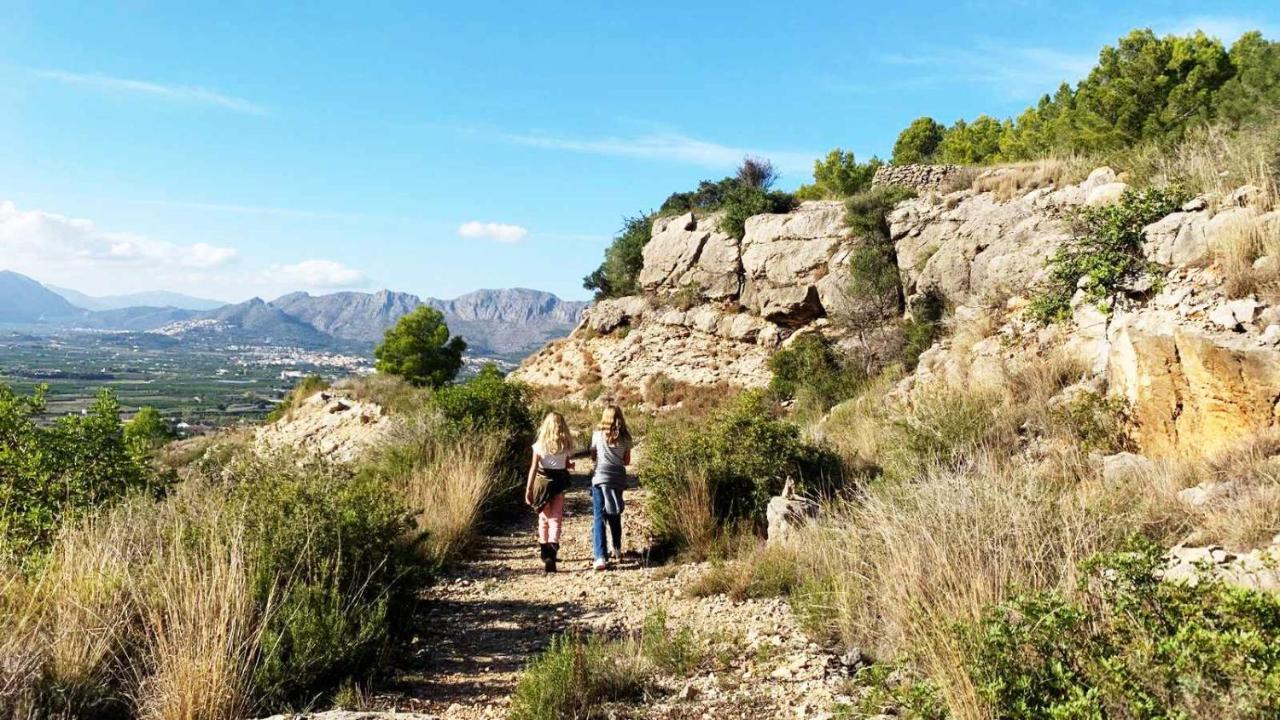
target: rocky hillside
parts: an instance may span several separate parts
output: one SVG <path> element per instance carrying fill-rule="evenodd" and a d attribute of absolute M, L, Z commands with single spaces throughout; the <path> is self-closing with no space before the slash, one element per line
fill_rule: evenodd
<path fill-rule="evenodd" d="M 1160 273 L 1156 281 L 1137 284 L 1101 306 L 1078 292 L 1071 302 L 1071 321 L 1043 326 L 1028 320 L 1024 309 L 1047 277 L 1047 261 L 1071 236 L 1068 219 L 1078 207 L 1116 204 L 1127 186 L 1108 168 L 1097 168 L 1083 183 L 1028 182 L 1026 167 L 990 170 L 970 187 L 948 193 L 929 191 L 898 205 L 887 218 L 901 281 L 901 302 L 870 323 L 862 293 L 851 292 L 847 259 L 866 240 L 848 232 L 840 203 L 805 202 L 793 213 L 750 217 L 741 242 L 718 231 L 716 215 L 659 218 L 644 252 L 643 294 L 599 302 L 570 337 L 544 348 L 517 371 L 524 381 L 572 396 L 590 398 L 603 392 L 643 394 L 656 381 L 697 386 L 761 387 L 769 382 L 768 358 L 800 333 L 815 332 L 874 357 L 880 339 L 925 299 L 941 299 L 949 310 L 952 328 L 989 322 L 992 333 L 969 345 L 945 339 L 922 357 L 915 379 L 949 371 L 963 350 L 967 369 L 1064 347 L 1091 360 L 1098 383 L 1130 405 L 1138 442 L 1148 454 L 1166 454 L 1187 443 L 1222 448 L 1246 434 L 1276 425 L 1280 390 L 1280 309 L 1258 293 L 1239 290 L 1240 274 L 1266 272 L 1277 260 L 1264 254 L 1249 268 L 1229 268 L 1232 249 L 1245 237 L 1271 238 L 1263 247 L 1277 247 L 1280 212 L 1264 208 L 1261 194 L 1247 186 L 1227 196 L 1200 196 L 1143 229 L 1143 255 Z M 917 173 L 935 187 L 934 174 Z"/>

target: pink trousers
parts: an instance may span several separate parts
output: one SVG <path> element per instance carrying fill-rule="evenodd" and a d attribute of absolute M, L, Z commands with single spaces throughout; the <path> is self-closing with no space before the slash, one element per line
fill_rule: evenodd
<path fill-rule="evenodd" d="M 565 495 L 561 493 L 550 499 L 540 512 L 538 519 L 538 538 L 540 543 L 559 543 L 561 534 L 564 512 Z"/>

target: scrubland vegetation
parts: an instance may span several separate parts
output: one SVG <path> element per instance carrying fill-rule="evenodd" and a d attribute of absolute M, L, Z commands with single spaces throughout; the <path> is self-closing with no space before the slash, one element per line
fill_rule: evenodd
<path fill-rule="evenodd" d="M 0 568 L 0 717 L 230 718 L 324 705 L 342 688 L 361 686 L 382 671 L 420 588 L 463 551 L 485 515 L 499 509 L 519 480 L 515 453 L 526 445 L 533 427 L 526 391 L 489 368 L 469 382 L 435 390 L 414 388 L 404 380 L 384 375 L 343 389 L 356 396 L 396 401 L 390 439 L 355 466 L 301 457 L 258 455 L 246 435 L 229 433 L 169 451 L 146 413 L 123 425 L 111 395 L 103 395 L 90 413 L 40 428 L 32 420 L 41 398 L 19 398 L 0 385 L 0 464 L 5 478 L 0 513 L 4 558 Z M 295 399 L 321 389 L 307 382 Z M 297 411 L 292 401 L 281 414 Z"/>

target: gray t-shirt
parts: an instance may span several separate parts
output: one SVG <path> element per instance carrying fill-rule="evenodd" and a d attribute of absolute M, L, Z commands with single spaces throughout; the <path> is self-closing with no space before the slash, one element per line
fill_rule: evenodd
<path fill-rule="evenodd" d="M 603 431 L 597 430 L 592 434 L 591 445 L 594 450 L 595 460 L 595 470 L 593 476 L 593 485 L 607 485 L 621 487 L 626 487 L 626 467 L 625 458 L 630 446 L 625 443 L 611 446 L 607 443 Z"/>

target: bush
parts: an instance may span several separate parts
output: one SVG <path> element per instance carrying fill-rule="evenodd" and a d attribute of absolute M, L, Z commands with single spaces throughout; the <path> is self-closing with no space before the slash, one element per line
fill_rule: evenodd
<path fill-rule="evenodd" d="M 441 387 L 454 379 L 463 365 L 462 356 L 467 346 L 461 337 L 452 337 L 441 312 L 428 306 L 421 306 L 403 317 L 385 333 L 383 341 L 375 348 L 376 368 L 382 372 L 402 377 L 414 386 Z"/>
<path fill-rule="evenodd" d="M 17 395 L 6 385 L 0 383 L 0 478 L 5 479 L 0 484 L 0 559 L 35 560 L 34 554 L 48 547 L 58 529 L 69 520 L 96 509 L 108 507 L 133 492 L 152 492 L 160 490 L 160 480 L 146 465 L 146 455 L 131 451 L 119 418 L 120 406 L 113 392 L 101 390 L 84 415 L 68 415 L 47 426 L 38 425 L 35 418 L 44 411 L 44 387 L 28 398 Z"/>
<path fill-rule="evenodd" d="M 915 191 L 909 188 L 893 185 L 879 185 L 849 197 L 845 204 L 846 211 L 845 220 L 846 227 L 856 236 L 869 241 L 888 242 L 890 238 L 887 216 L 897 204 L 916 196 Z"/>
<path fill-rule="evenodd" d="M 736 601 L 751 599 L 788 596 L 802 584 L 801 566 L 794 551 L 781 546 L 759 546 L 745 557 L 725 563 L 714 565 L 687 588 L 688 594 L 695 597 L 704 597 L 720 594 L 726 595 Z"/>
<path fill-rule="evenodd" d="M 1126 190 L 1118 203 L 1103 207 L 1084 207 L 1074 217 L 1073 238 L 1058 249 L 1048 262 L 1049 278 L 1045 286 L 1031 302 L 1027 311 L 1032 319 L 1045 324 L 1069 319 L 1071 312 L 1071 301 L 1077 289 L 1082 288 L 1088 301 L 1101 303 L 1123 290 L 1126 285 L 1145 276 L 1152 276 L 1159 268 L 1146 260 L 1142 252 L 1143 228 L 1177 209 L 1186 199 L 1182 190 L 1173 187 L 1139 190 Z"/>
<path fill-rule="evenodd" d="M 654 214 L 650 212 L 624 218 L 623 227 L 606 250 L 605 258 L 601 265 L 583 280 L 584 289 L 594 291 L 596 300 L 632 295 L 639 291 L 638 277 L 643 264 L 642 250 L 651 237 Z"/>
<path fill-rule="evenodd" d="M 553 639 L 550 648 L 531 663 L 520 678 L 513 696 L 509 716 L 511 720 L 561 720 L 565 718 L 591 718 L 604 717 L 602 703 L 631 699 L 641 694 L 649 681 L 633 650 L 625 643 L 604 641 L 595 637 L 584 639 L 580 636 L 567 635 Z"/>
<path fill-rule="evenodd" d="M 791 194 L 779 191 L 770 191 L 757 187 L 746 185 L 739 185 L 731 190 L 724 199 L 721 209 L 724 213 L 720 220 L 719 228 L 721 232 L 740 240 L 745 236 L 745 220 L 755 215 L 770 213 L 787 213 L 796 207 L 796 199 Z"/>
<path fill-rule="evenodd" d="M 445 418 L 448 429 L 460 436 L 482 434 L 498 437 L 503 447 L 499 468 L 506 472 L 519 474 L 526 466 L 529 449 L 533 441 L 536 421 L 532 414 L 528 389 L 524 385 L 506 379 L 496 365 L 488 364 L 474 377 L 464 383 L 443 388 L 433 395 L 429 404 Z"/>
<path fill-rule="evenodd" d="M 231 499 L 242 509 L 254 570 L 254 593 L 259 607 L 270 609 L 262 635 L 262 655 L 254 674 L 255 695 L 276 706 L 308 702 L 350 677 L 361 677 L 378 667 L 418 585 L 424 580 L 413 556 L 412 521 L 401 500 L 373 477 L 352 475 L 334 466 L 316 463 L 299 468 L 290 457 L 277 462 L 246 460 L 234 469 L 239 483 Z"/>
<path fill-rule="evenodd" d="M 1000 718 L 1087 717 L 1148 718 L 1177 717 L 1276 717 L 1280 706 L 1280 599 L 1265 593 L 1228 587 L 1208 577 L 1193 585 L 1161 581 L 1162 551 L 1144 542 L 1125 552 L 1100 556 L 1085 564 L 1086 579 L 1074 600 L 1052 592 L 1023 594 L 992 609 L 971 632 L 977 650 L 972 670 L 975 681 Z"/>
<path fill-rule="evenodd" d="M 758 526 L 764 520 L 764 509 L 770 497 L 778 493 L 788 477 L 794 477 L 801 492 L 821 494 L 833 491 L 841 482 L 838 459 L 829 450 L 802 441 L 798 427 L 773 417 L 773 410 L 761 392 L 744 392 L 730 407 L 716 412 L 700 425 L 682 421 L 660 424 L 651 430 L 640 476 L 651 493 L 651 518 L 656 536 L 682 546 L 692 539 L 682 532 L 681 501 L 700 483 L 705 483 L 703 495 L 713 523 L 720 527 L 741 520 Z"/>
<path fill-rule="evenodd" d="M 853 195 L 870 187 L 876 171 L 884 163 L 878 158 L 874 157 L 866 163 L 857 162 L 854 153 L 837 148 L 829 152 L 825 159 L 816 160 L 814 164 L 813 183 L 801 186 L 796 192 L 796 199 L 803 200 L 839 199 Z"/>
<path fill-rule="evenodd" d="M 798 412 L 803 415 L 819 415 L 840 402 L 854 396 L 867 381 L 861 363 L 852 362 L 838 354 L 822 336 L 816 333 L 808 333 L 797 338 L 770 358 L 769 367 L 773 374 L 769 390 L 779 399 L 795 399 L 799 407 Z"/>

